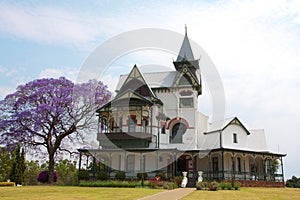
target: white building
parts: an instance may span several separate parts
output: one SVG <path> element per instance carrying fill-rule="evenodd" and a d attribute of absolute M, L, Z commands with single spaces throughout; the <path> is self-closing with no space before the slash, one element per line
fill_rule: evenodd
<path fill-rule="evenodd" d="M 165 173 L 170 180 L 184 171 L 188 172 L 191 185 L 196 180 L 198 171 L 203 171 L 203 178 L 210 180 L 224 180 L 233 178 L 241 181 L 246 185 L 256 184 L 273 186 L 278 185 L 283 187 L 283 167 L 282 158 L 286 154 L 272 153 L 267 150 L 265 134 L 263 130 L 248 130 L 239 119 L 235 117 L 216 122 L 209 123 L 208 116 L 198 111 L 198 96 L 202 94 L 201 77 L 199 61 L 195 59 L 186 33 L 177 59 L 174 63 L 175 70 L 171 71 L 151 73 L 142 73 L 135 65 L 129 74 L 120 76 L 116 90 L 117 94 L 113 100 L 97 110 L 99 117 L 99 131 L 98 135 L 99 149 L 79 149 L 80 155 L 80 166 L 82 162 L 82 156 L 86 155 L 88 161 L 93 158 L 91 175 L 95 176 L 98 172 L 95 167 L 100 162 L 104 163 L 109 167 L 104 167 L 109 176 L 113 178 L 116 171 L 125 171 L 127 177 L 136 177 L 137 173 L 146 172 L 149 177 L 154 177 L 157 172 Z"/>

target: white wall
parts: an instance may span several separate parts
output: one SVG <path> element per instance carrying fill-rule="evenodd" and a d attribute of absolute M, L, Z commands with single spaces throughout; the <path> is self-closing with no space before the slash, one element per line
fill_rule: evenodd
<path fill-rule="evenodd" d="M 222 146 L 225 148 L 241 149 L 245 149 L 247 146 L 247 132 L 242 127 L 242 126 L 234 124 L 231 124 L 225 128 L 226 129 L 222 131 Z M 233 133 L 236 133 L 237 135 L 237 143 L 234 143 L 233 140 Z"/>

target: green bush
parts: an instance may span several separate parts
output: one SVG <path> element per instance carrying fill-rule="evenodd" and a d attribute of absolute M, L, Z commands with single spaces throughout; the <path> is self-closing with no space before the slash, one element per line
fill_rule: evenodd
<path fill-rule="evenodd" d="M 155 181 L 150 181 L 150 188 L 155 189 L 159 188 L 158 187 L 158 183 Z"/>
<path fill-rule="evenodd" d="M 167 180 L 167 176 L 166 173 L 160 172 L 158 173 L 156 173 L 156 178 L 158 176 L 162 178 L 160 179 L 164 181 Z"/>
<path fill-rule="evenodd" d="M 239 182 L 234 182 L 234 186 L 235 190 L 236 190 L 240 189 L 241 185 L 241 183 Z"/>
<path fill-rule="evenodd" d="M 196 185 L 197 190 L 204 190 L 208 189 L 209 183 L 204 181 L 205 182 L 197 182 Z"/>
<path fill-rule="evenodd" d="M 174 181 L 177 185 L 179 188 L 181 184 L 183 179 L 183 176 L 176 176 L 175 178 L 174 176 Z"/>
<path fill-rule="evenodd" d="M 104 171 L 98 173 L 98 179 L 101 180 L 107 180 L 108 178 L 107 172 L 102 172 Z"/>
<path fill-rule="evenodd" d="M 125 180 L 126 177 L 125 172 L 120 171 L 115 174 L 115 178 L 118 180 Z"/>
<path fill-rule="evenodd" d="M 80 170 L 79 173 L 79 179 L 84 180 L 88 180 L 89 178 L 89 172 L 85 170 Z"/>
<path fill-rule="evenodd" d="M 297 176 L 292 176 L 292 179 L 288 179 L 286 182 L 286 187 L 299 188 L 300 188 L 300 178 L 295 177 Z"/>
<path fill-rule="evenodd" d="M 79 186 L 88 187 L 121 187 L 132 188 L 139 187 L 141 186 L 140 181 L 114 181 L 111 180 L 107 181 L 93 181 L 95 182 L 87 181 L 81 181 L 79 185 Z"/>
<path fill-rule="evenodd" d="M 224 182 L 220 182 L 219 185 L 219 186 L 222 190 L 227 189 L 231 189 L 232 185 L 231 187 L 231 183 L 223 181 Z"/>
<path fill-rule="evenodd" d="M 215 181 L 211 181 L 213 182 L 210 182 L 208 186 L 210 191 L 217 191 L 219 186 L 217 182 Z"/>
<path fill-rule="evenodd" d="M 163 184 L 163 188 L 166 189 L 170 190 L 178 188 L 177 184 L 173 182 L 164 182 Z"/>
<path fill-rule="evenodd" d="M 148 178 L 148 174 L 146 173 L 137 173 L 137 176 L 140 181 L 142 178 L 142 176 L 144 180 Z"/>

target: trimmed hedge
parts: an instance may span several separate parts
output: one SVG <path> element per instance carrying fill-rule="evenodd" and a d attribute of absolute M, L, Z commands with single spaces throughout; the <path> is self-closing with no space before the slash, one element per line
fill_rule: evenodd
<path fill-rule="evenodd" d="M 142 186 L 140 181 L 129 181 L 131 182 L 125 181 L 113 181 L 107 180 L 109 181 L 92 181 L 94 182 L 88 181 L 81 181 L 79 184 L 79 186 L 88 187 L 120 187 L 133 188 Z"/>
<path fill-rule="evenodd" d="M 0 187 L 5 186 L 15 186 L 15 182 L 0 182 Z"/>

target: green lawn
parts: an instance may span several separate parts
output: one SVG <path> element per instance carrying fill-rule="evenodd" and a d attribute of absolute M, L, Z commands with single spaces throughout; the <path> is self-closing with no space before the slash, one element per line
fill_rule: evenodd
<path fill-rule="evenodd" d="M 199 190 L 192 193 L 184 198 L 182 199 L 185 200 L 195 200 L 202 199 L 209 200 L 207 199 L 218 200 L 300 200 L 300 189 L 284 188 L 241 188 L 241 190 L 239 191 L 224 190 L 214 191 L 203 191 Z"/>
<path fill-rule="evenodd" d="M 24 186 L 22 187 L 0 187 L 0 199 L 3 200 L 29 199 L 32 200 L 51 200 L 55 199 L 62 200 L 82 200 L 80 199 L 89 200 L 99 199 L 112 200 L 116 200 L 121 199 L 128 200 L 137 199 L 146 196 L 154 194 L 165 190 L 154 189 L 140 188 L 103 188 L 95 187 L 91 188 L 87 187 L 78 187 L 56 186 Z"/>
<path fill-rule="evenodd" d="M 34 200 L 50 200 L 56 199 L 71 200 L 75 199 L 78 200 L 85 199 L 83 200 L 103 199 L 120 200 L 118 199 L 127 200 L 137 199 L 139 198 L 157 193 L 165 190 L 154 189 L 138 188 L 113 188 L 91 187 L 78 187 L 56 186 L 25 186 L 23 187 L 0 187 L 0 199 L 3 200 L 27 199 Z M 300 189 L 284 188 L 243 188 L 239 191 L 223 190 L 215 191 L 196 191 L 182 199 L 184 200 L 208 199 L 217 200 L 235 200 L 271 200 L 300 200 Z M 162 198 L 157 200 L 163 200 Z"/>

